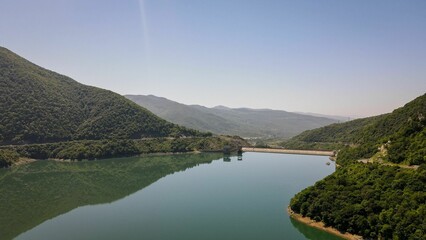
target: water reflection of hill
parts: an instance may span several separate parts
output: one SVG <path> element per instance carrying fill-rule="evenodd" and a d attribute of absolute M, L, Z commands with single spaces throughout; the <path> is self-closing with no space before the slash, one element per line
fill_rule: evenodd
<path fill-rule="evenodd" d="M 342 238 L 330 234 L 326 232 L 307 225 L 303 223 L 297 221 L 291 218 L 290 219 L 290 220 L 293 226 L 308 239 L 313 240 L 342 240 Z"/>
<path fill-rule="evenodd" d="M 155 182 L 165 176 L 194 167 L 199 164 L 210 163 L 214 160 L 220 158 L 221 154 L 195 154 L 191 155 L 181 155 L 136 157 L 132 158 L 72 163 L 48 161 L 42 161 L 12 169 L 0 171 L 0 239 L 10 239 L 38 225 L 47 220 L 67 212 L 80 206 L 112 202 L 135 192 Z"/>

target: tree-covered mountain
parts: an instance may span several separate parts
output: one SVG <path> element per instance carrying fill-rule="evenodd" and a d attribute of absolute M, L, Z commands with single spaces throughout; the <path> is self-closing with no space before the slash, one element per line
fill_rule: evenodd
<path fill-rule="evenodd" d="M 133 139 L 146 137 L 185 136 L 199 135 L 199 132 L 170 123 L 156 116 L 147 110 L 128 100 L 119 94 L 106 90 L 81 84 L 70 78 L 42 68 L 24 59 L 5 48 L 0 47 L 0 145 L 9 144 L 37 143 L 88 139 L 123 138 Z"/>
<path fill-rule="evenodd" d="M 385 166 L 377 164 L 368 164 L 356 163 L 336 169 L 336 172 L 297 194 L 291 201 L 290 206 L 292 210 L 316 221 L 321 221 L 327 226 L 333 227 L 341 231 L 363 236 L 364 239 L 426 239 L 426 206 L 425 202 L 426 194 L 426 168 L 422 167 L 416 170 L 399 168 L 395 166 Z"/>
<path fill-rule="evenodd" d="M 391 113 L 367 118 L 359 119 L 343 123 L 335 124 L 312 130 L 306 131 L 284 143 L 283 146 L 290 148 L 308 148 L 310 147 L 335 149 L 348 146 L 348 151 L 344 151 L 341 155 L 341 160 L 345 154 L 357 152 L 357 157 L 362 158 L 370 157 L 378 151 L 377 148 L 383 146 L 386 150 L 387 159 L 396 163 L 418 164 L 425 163 L 426 149 L 424 149 L 426 145 L 425 128 L 426 120 L 426 93 L 401 107 L 395 110 Z"/>
<path fill-rule="evenodd" d="M 341 124 L 336 124 L 303 133 L 286 143 L 302 146 L 310 146 L 317 143 L 322 144 L 336 144 L 328 147 L 338 147 L 337 162 L 341 167 L 337 168 L 336 172 L 299 193 L 291 201 L 290 206 L 293 211 L 316 221 L 321 221 L 327 226 L 332 226 L 340 231 L 360 235 L 367 239 L 426 239 L 426 100 L 426 93 L 391 113 L 369 118 L 356 120 Z M 409 168 L 407 165 L 421 165 Z M 357 161 L 361 159 L 369 161 Z"/>
<path fill-rule="evenodd" d="M 426 94 L 424 94 L 411 101 L 400 108 L 396 109 L 391 113 L 367 118 L 358 119 L 343 123 L 331 124 L 331 125 L 312 130 L 306 131 L 294 138 L 296 140 L 308 142 L 342 142 L 361 143 L 375 141 L 383 137 L 392 135 L 407 125 L 408 122 L 417 120 L 426 116 Z"/>
<path fill-rule="evenodd" d="M 338 120 L 283 111 L 264 109 L 235 108 L 229 108 L 221 106 L 210 108 L 197 105 L 187 105 L 175 102 L 164 98 L 151 95 L 126 95 L 127 98 L 144 107 L 151 111 L 155 114 L 167 120 L 177 124 L 202 131 L 209 131 L 218 134 L 230 134 L 245 137 L 280 138 L 289 138 L 298 134 L 305 130 L 323 126 L 337 122 Z"/>

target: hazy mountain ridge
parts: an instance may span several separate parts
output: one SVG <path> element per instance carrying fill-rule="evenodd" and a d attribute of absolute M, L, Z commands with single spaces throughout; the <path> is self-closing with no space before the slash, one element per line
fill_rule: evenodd
<path fill-rule="evenodd" d="M 202 131 L 208 131 L 219 134 L 227 134 L 238 135 L 244 137 L 287 138 L 294 136 L 305 130 L 315 128 L 337 122 L 337 120 L 294 113 L 279 110 L 240 108 L 230 108 L 223 106 L 218 106 L 211 108 L 198 105 L 187 105 L 175 102 L 166 98 L 149 95 L 125 95 L 125 97 L 146 108 L 159 116 L 171 122 Z"/>
<path fill-rule="evenodd" d="M 331 115 L 322 114 L 318 113 L 306 112 L 294 112 L 297 113 L 307 115 L 315 116 L 319 117 L 323 117 L 333 119 L 335 119 L 339 121 L 344 122 L 360 118 L 363 118 L 359 116 L 352 116 L 354 115 L 349 116 Z"/>
<path fill-rule="evenodd" d="M 38 143 L 87 139 L 124 138 L 130 138 L 176 136 L 182 135 L 191 136 L 200 134 L 196 131 L 178 126 L 162 119 L 118 94 L 111 91 L 81 84 L 70 78 L 40 67 L 24 59 L 5 48 L 0 47 L 0 144 Z"/>

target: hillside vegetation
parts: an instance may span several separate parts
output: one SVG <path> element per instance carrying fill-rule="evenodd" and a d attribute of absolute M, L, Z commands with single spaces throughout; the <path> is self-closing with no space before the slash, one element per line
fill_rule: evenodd
<path fill-rule="evenodd" d="M 367 118 L 358 119 L 342 123 L 338 123 L 315 129 L 306 131 L 292 139 L 293 140 L 308 142 L 330 142 L 357 143 L 359 144 L 378 140 L 384 137 L 392 135 L 401 129 L 410 121 L 417 121 L 421 118 L 425 117 L 426 113 L 426 94 L 425 94 L 415 99 L 404 106 L 395 110 L 391 113 Z"/>
<path fill-rule="evenodd" d="M 16 163 L 21 158 L 37 159 L 41 160 L 48 159 L 58 159 L 81 160 L 86 159 L 91 160 L 117 157 L 132 156 L 143 154 L 158 153 L 211 152 L 222 152 L 225 146 L 235 153 L 241 146 L 247 146 L 247 142 L 239 137 L 235 136 L 214 136 L 210 137 L 176 138 L 127 139 L 89 140 L 85 140 L 62 142 L 24 145 L 0 146 L 0 167 L 7 167 Z"/>
<path fill-rule="evenodd" d="M 326 226 L 331 226 L 341 231 L 363 236 L 366 239 L 426 239 L 426 207 L 425 203 L 426 195 L 426 168 L 422 167 L 417 170 L 398 168 L 400 167 L 383 166 L 376 164 L 363 164 L 359 163 L 340 168 L 336 172 L 299 193 L 291 201 L 290 206 L 292 210 L 314 220 L 324 222 Z"/>
<path fill-rule="evenodd" d="M 422 95 L 391 113 L 375 117 L 357 120 L 341 124 L 337 124 L 314 130 L 305 132 L 284 144 L 319 144 L 327 144 L 338 149 L 337 162 L 341 165 L 336 172 L 299 193 L 291 201 L 290 206 L 292 210 L 316 221 L 321 221 L 327 226 L 331 226 L 341 231 L 360 235 L 367 239 L 426 239 L 426 183 L 426 95 Z M 373 163 L 363 163 L 356 161 L 362 158 L 371 158 Z M 404 165 L 421 165 L 416 169 L 406 169 Z"/>
<path fill-rule="evenodd" d="M 134 139 L 146 137 L 187 136 L 202 136 L 200 132 L 182 127 L 168 122 L 156 116 L 147 110 L 119 95 L 110 91 L 81 84 L 70 78 L 42 68 L 20 57 L 7 49 L 0 47 L 0 145 L 11 144 L 18 144 L 39 143 L 76 140 L 110 139 L 114 138 L 125 139 Z"/>
<path fill-rule="evenodd" d="M 426 115 L 426 93 L 391 113 L 368 118 L 360 119 L 338 124 L 334 124 L 313 130 L 306 131 L 282 144 L 282 146 L 289 148 L 307 148 L 311 147 L 328 149 L 333 150 L 342 149 L 346 149 L 338 154 L 341 155 L 340 160 L 344 161 L 349 158 L 367 158 L 371 157 L 378 152 L 378 148 L 382 146 L 385 148 L 383 159 L 394 163 L 419 164 L 426 163 L 426 139 L 425 135 Z"/>
<path fill-rule="evenodd" d="M 337 122 L 338 120 L 323 117 L 319 117 L 277 110 L 263 109 L 235 108 L 229 108 L 221 106 L 210 108 L 197 105 L 187 105 L 179 103 L 163 98 L 150 95 L 146 96 L 142 95 L 126 95 L 126 97 L 157 115 L 171 122 L 184 126 L 202 131 L 208 131 L 217 134 L 227 134 L 236 135 L 249 138 L 289 138 L 307 130 L 331 124 Z"/>

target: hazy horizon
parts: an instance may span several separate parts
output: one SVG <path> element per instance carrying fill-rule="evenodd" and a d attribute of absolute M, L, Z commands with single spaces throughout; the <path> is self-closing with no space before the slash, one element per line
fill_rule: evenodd
<path fill-rule="evenodd" d="M 0 11 L 0 45 L 45 68 L 68 76 L 84 84 L 100 87 L 122 94 L 155 95 L 185 104 L 195 104 L 211 107 L 217 106 L 259 108 L 343 116 L 370 116 L 390 112 L 426 92 L 426 1 L 368 1 L 344 2 L 336 0 L 318 1 L 201 1 L 191 0 L 175 2 L 166 0 L 92 1 L 77 0 L 73 1 L 57 0 L 27 1 L 5 0 Z"/>
<path fill-rule="evenodd" d="M 263 108 L 254 108 L 249 106 L 245 106 L 231 107 L 224 105 L 217 105 L 207 106 L 196 103 L 184 103 L 176 101 L 167 97 L 154 95 L 155 94 L 125 94 L 122 96 L 150 96 L 167 99 L 167 100 L 175 102 L 179 104 L 183 104 L 189 106 L 200 106 L 210 108 L 220 108 L 222 107 L 234 109 L 244 109 L 263 110 L 284 111 L 301 114 L 316 116 L 317 115 L 323 115 L 323 117 L 335 117 L 339 118 L 339 119 L 343 117 L 346 118 L 350 117 L 350 120 L 358 118 L 363 118 L 369 116 L 351 115 L 345 115 L 325 114 L 313 112 L 293 111 L 288 111 L 283 109 Z"/>

